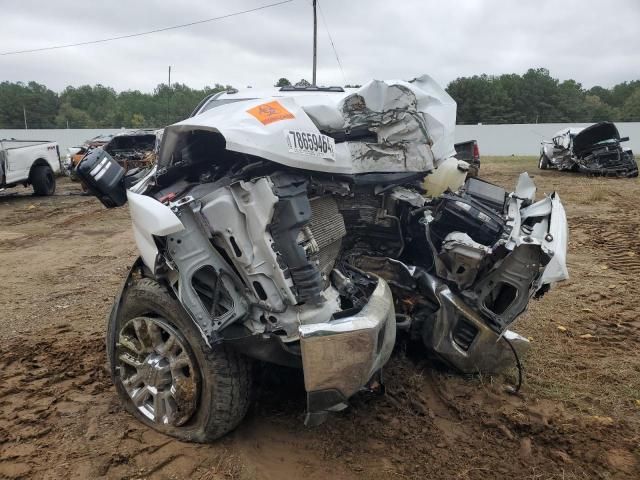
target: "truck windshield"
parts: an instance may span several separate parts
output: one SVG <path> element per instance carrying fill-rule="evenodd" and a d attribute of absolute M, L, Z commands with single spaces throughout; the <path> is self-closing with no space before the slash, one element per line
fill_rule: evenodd
<path fill-rule="evenodd" d="M 198 113 L 199 114 L 203 113 L 207 111 L 225 104 L 233 103 L 241 101 L 253 100 L 253 98 L 234 98 L 228 99 L 214 99 L 205 104 L 202 108 Z"/>

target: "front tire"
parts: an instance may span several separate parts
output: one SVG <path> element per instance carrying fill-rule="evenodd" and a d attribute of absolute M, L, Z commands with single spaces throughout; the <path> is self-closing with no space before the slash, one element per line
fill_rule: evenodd
<path fill-rule="evenodd" d="M 33 168 L 30 177 L 30 182 L 33 186 L 34 194 L 37 196 L 49 196 L 55 194 L 56 184 L 54 173 L 48 165 L 40 165 Z"/>
<path fill-rule="evenodd" d="M 150 279 L 144 278 L 135 281 L 127 290 L 120 305 L 119 315 L 110 317 L 107 334 L 109 364 L 116 390 L 126 410 L 151 428 L 184 441 L 210 442 L 233 430 L 243 419 L 249 407 L 252 378 L 249 359 L 224 346 L 208 347 L 196 327 L 177 302 L 161 285 Z"/>

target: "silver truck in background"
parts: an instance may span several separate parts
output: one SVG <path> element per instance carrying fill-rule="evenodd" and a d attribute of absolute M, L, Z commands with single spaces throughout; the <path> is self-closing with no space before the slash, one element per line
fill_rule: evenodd
<path fill-rule="evenodd" d="M 33 187 L 34 195 L 45 196 L 54 194 L 56 186 L 55 176 L 61 169 L 59 149 L 57 142 L 10 139 L 12 140 L 0 140 L 0 190 L 20 185 Z"/>

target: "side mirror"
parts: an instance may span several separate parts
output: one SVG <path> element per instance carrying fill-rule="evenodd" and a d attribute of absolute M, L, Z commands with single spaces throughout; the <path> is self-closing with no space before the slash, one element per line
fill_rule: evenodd
<path fill-rule="evenodd" d="M 619 139 L 619 142 L 624 142 L 629 141 L 629 137 L 627 136 L 628 137 L 623 137 Z"/>

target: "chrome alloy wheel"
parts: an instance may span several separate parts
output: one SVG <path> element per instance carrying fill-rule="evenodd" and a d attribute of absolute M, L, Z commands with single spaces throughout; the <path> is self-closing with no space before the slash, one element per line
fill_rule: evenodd
<path fill-rule="evenodd" d="M 193 358 L 185 346 L 186 342 L 163 318 L 138 317 L 128 321 L 121 327 L 116 345 L 119 376 L 126 391 L 138 410 L 150 420 L 160 425 L 180 426 L 189 420 L 196 408 L 199 394 L 199 379 Z"/>

